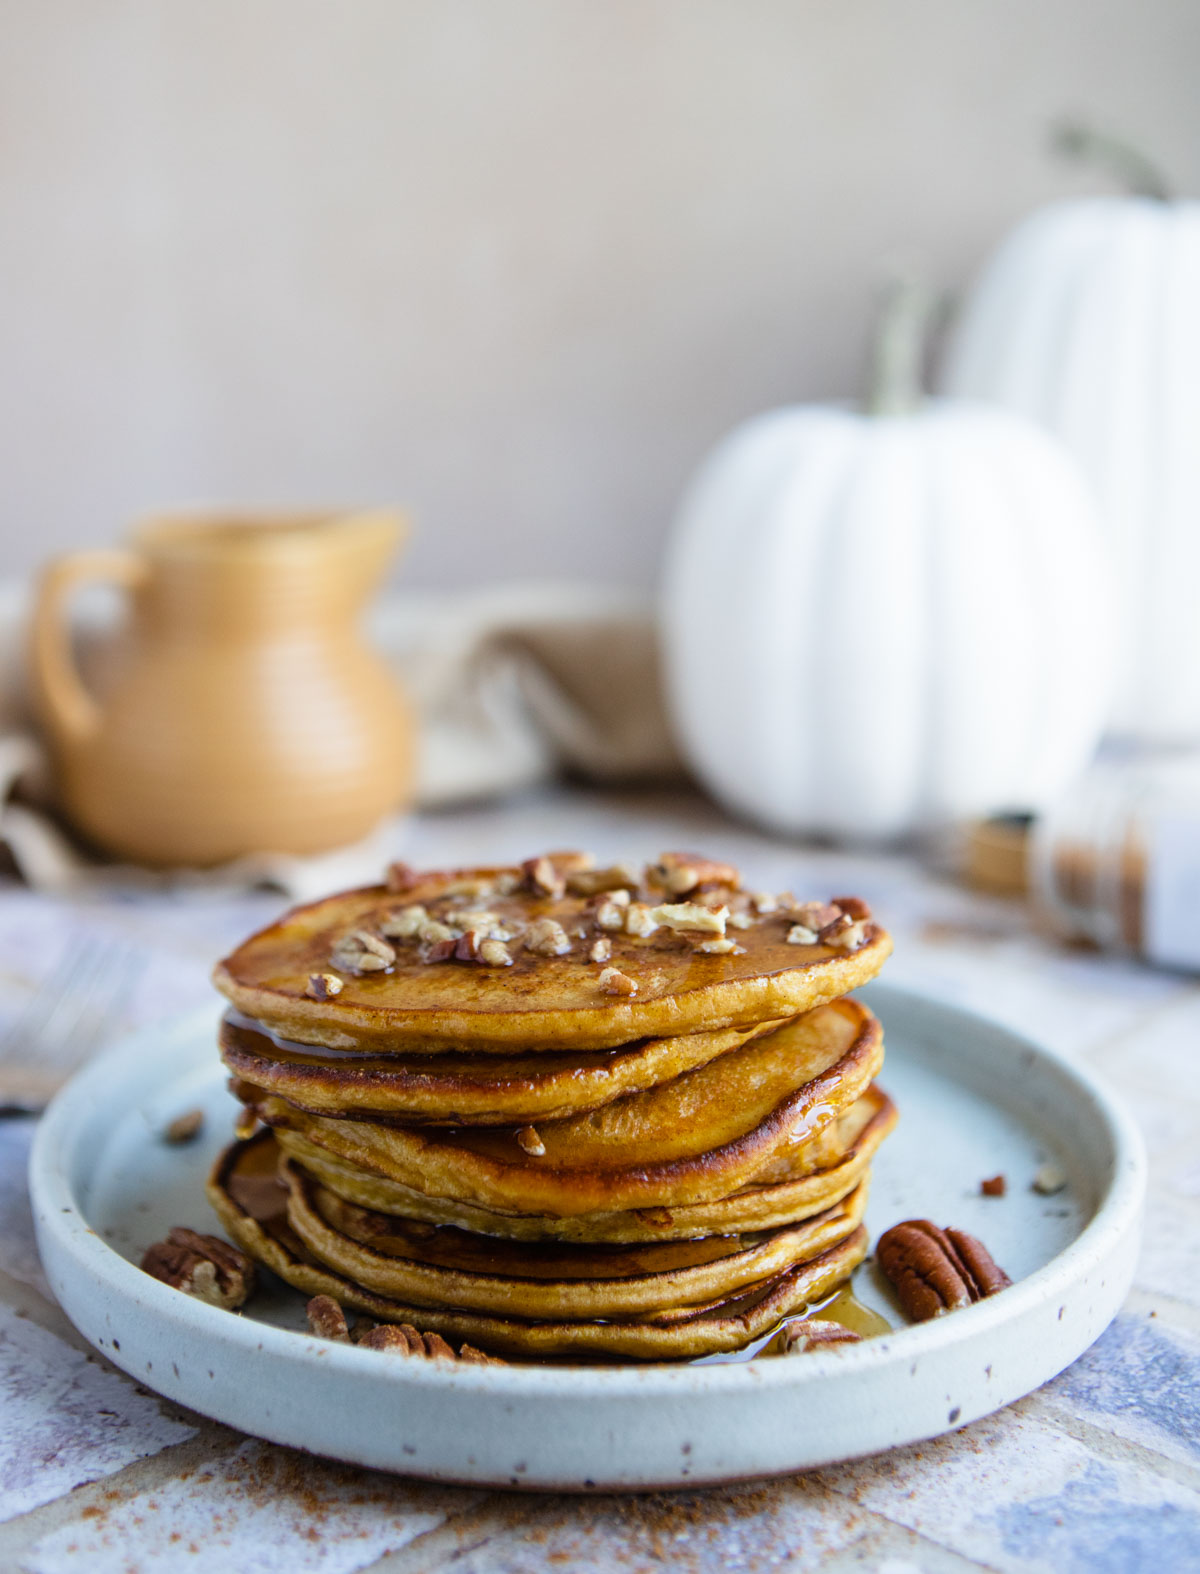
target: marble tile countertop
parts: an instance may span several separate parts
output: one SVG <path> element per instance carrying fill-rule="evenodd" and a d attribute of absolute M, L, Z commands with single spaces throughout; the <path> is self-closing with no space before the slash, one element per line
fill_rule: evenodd
<path fill-rule="evenodd" d="M 555 846 L 586 846 L 602 856 L 648 856 L 670 845 L 715 848 L 764 887 L 860 891 L 893 929 L 897 944 L 887 977 L 1005 1021 L 1091 1066 L 1115 1084 L 1143 1127 L 1152 1160 L 1149 1211 L 1135 1290 L 1114 1325 L 1079 1362 L 1030 1398 L 935 1442 L 781 1481 L 654 1496 L 538 1497 L 438 1488 L 327 1462 L 237 1435 L 159 1400 L 89 1351 L 51 1300 L 36 1256 L 24 1177 L 34 1120 L 0 1117 L 0 1569 L 57 1574 L 158 1574 L 162 1571 L 437 1571 L 473 1574 L 544 1570 L 864 1570 L 887 1574 L 984 1569 L 1093 1574 L 1200 1569 L 1200 981 L 1052 946 L 1031 934 L 1021 905 L 973 897 L 907 860 L 792 848 L 731 824 L 697 799 L 560 792 L 494 808 L 421 818 L 396 829 L 396 853 L 419 863 L 495 860 Z M 118 936 L 144 960 L 125 1010 L 131 1026 L 186 1011 L 208 1000 L 210 961 L 280 905 L 269 893 L 116 894 L 71 905 L 12 885 L 0 886 L 0 1034 L 67 949 L 92 936 Z"/>

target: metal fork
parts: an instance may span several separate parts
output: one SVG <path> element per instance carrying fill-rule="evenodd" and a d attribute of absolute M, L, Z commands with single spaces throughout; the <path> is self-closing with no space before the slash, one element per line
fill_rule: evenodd
<path fill-rule="evenodd" d="M 118 1026 L 144 959 L 134 949 L 120 941 L 86 937 L 69 940 L 55 967 L 37 989 L 15 1022 L 0 1040 L 0 1112 L 36 1112 L 43 1108 L 51 1096 Z"/>

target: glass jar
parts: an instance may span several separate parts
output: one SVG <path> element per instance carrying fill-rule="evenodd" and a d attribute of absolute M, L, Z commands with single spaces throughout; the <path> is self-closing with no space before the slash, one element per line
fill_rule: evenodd
<path fill-rule="evenodd" d="M 1200 972 L 1200 753 L 1119 759 L 1097 763 L 1038 821 L 1034 831 L 1030 862 L 1034 899 L 1053 929 L 1065 937 L 1090 941 L 1101 947 L 1135 954 L 1164 967 Z"/>

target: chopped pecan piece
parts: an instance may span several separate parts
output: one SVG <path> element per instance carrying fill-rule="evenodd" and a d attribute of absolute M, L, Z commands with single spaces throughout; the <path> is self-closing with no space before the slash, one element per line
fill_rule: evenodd
<path fill-rule="evenodd" d="M 493 967 L 505 967 L 513 965 L 513 958 L 504 942 L 498 939 L 489 937 L 481 942 L 479 946 L 479 959 L 482 964 Z"/>
<path fill-rule="evenodd" d="M 679 852 L 667 852 L 660 855 L 659 860 L 647 868 L 647 882 L 672 896 L 683 896 L 695 891 L 700 886 L 721 886 L 736 887 L 739 883 L 739 873 L 733 866 L 709 859 L 699 854 Z"/>
<path fill-rule="evenodd" d="M 660 927 L 649 905 L 639 902 L 634 902 L 625 910 L 624 927 L 627 934 L 643 938 L 652 934 Z"/>
<path fill-rule="evenodd" d="M 548 856 L 527 859 L 522 863 L 523 883 L 534 895 L 551 899 L 558 899 L 564 894 L 566 885 L 564 874 L 559 871 Z"/>
<path fill-rule="evenodd" d="M 631 864 L 621 863 L 604 868 L 585 870 L 568 874 L 566 880 L 567 890 L 576 895 L 589 896 L 618 891 L 632 892 L 638 888 L 640 881 L 639 873 Z"/>
<path fill-rule="evenodd" d="M 860 945 L 865 937 L 866 927 L 863 922 L 854 920 L 847 914 L 843 913 L 819 930 L 820 943 L 837 948 L 852 949 Z"/>
<path fill-rule="evenodd" d="M 880 1267 L 894 1287 L 904 1311 L 915 1321 L 924 1321 L 991 1295 L 1012 1283 L 1008 1276 L 997 1266 L 981 1242 L 969 1234 L 955 1229 L 941 1229 L 926 1219 L 898 1223 L 881 1236 L 876 1247 L 876 1257 Z"/>
<path fill-rule="evenodd" d="M 488 966 L 504 967 L 513 965 L 513 959 L 505 944 L 479 930 L 469 930 L 456 939 L 439 941 L 429 948 L 426 957 L 428 961 L 445 961 L 454 960 Z"/>
<path fill-rule="evenodd" d="M 1036 1173 L 1031 1184 L 1031 1190 L 1042 1195 L 1053 1195 L 1065 1189 L 1068 1178 L 1062 1170 L 1052 1163 L 1047 1163 L 1042 1165 Z"/>
<path fill-rule="evenodd" d="M 343 935 L 335 942 L 331 954 L 331 962 L 339 971 L 356 973 L 385 970 L 396 961 L 396 953 L 394 947 L 381 937 L 362 927 Z"/>
<path fill-rule="evenodd" d="M 388 865 L 386 875 L 386 883 L 388 890 L 395 892 L 403 892 L 418 884 L 421 879 L 420 873 L 405 861 L 394 861 Z"/>
<path fill-rule="evenodd" d="M 546 1151 L 545 1145 L 534 1126 L 530 1125 L 519 1129 L 514 1136 L 519 1147 L 528 1155 L 538 1157 L 543 1156 Z"/>
<path fill-rule="evenodd" d="M 551 851 L 545 855 L 555 870 L 565 878 L 577 874 L 593 870 L 596 864 L 595 854 L 575 849 Z"/>
<path fill-rule="evenodd" d="M 163 1140 L 171 1145 L 183 1145 L 191 1142 L 197 1138 L 203 1130 L 205 1122 L 204 1110 L 196 1107 L 181 1114 L 170 1121 L 163 1132 Z"/>
<path fill-rule="evenodd" d="M 380 920 L 378 925 L 381 935 L 390 940 L 407 940 L 420 938 L 422 929 L 429 921 L 429 916 L 424 904 L 411 904 L 387 914 Z"/>
<path fill-rule="evenodd" d="M 310 1299 L 305 1307 L 310 1332 L 316 1336 L 339 1342 L 349 1342 L 350 1336 L 345 1314 L 338 1302 L 328 1295 L 321 1294 Z"/>
<path fill-rule="evenodd" d="M 1006 1177 L 1002 1174 L 997 1174 L 996 1176 L 982 1180 L 980 1184 L 980 1194 L 988 1197 L 1003 1197 L 1006 1193 Z"/>
<path fill-rule="evenodd" d="M 319 1001 L 323 1001 L 333 998 L 341 992 L 344 986 L 343 981 L 337 974 L 326 972 L 309 975 L 305 992 L 308 998 Z"/>
<path fill-rule="evenodd" d="M 550 957 L 568 954 L 572 948 L 571 941 L 562 925 L 556 920 L 546 917 L 534 921 L 525 932 L 524 937 L 525 948 L 537 955 Z"/>
<path fill-rule="evenodd" d="M 460 932 L 475 930 L 485 937 L 505 941 L 512 938 L 516 930 L 497 913 L 489 910 L 474 909 L 448 912 L 444 915 L 445 923 Z"/>
<path fill-rule="evenodd" d="M 594 943 L 589 952 L 589 960 L 594 963 L 604 963 L 610 960 L 612 953 L 612 940 L 606 936 L 601 936 Z"/>
<path fill-rule="evenodd" d="M 728 913 L 725 907 L 714 909 L 695 903 L 661 904 L 651 910 L 651 915 L 658 924 L 676 931 L 696 931 L 724 935 Z"/>
<path fill-rule="evenodd" d="M 214 1236 L 200 1233 L 185 1227 L 174 1227 L 166 1239 L 148 1247 L 141 1263 L 142 1270 L 163 1282 L 209 1304 L 231 1310 L 243 1305 L 255 1288 L 256 1274 L 253 1262 L 245 1253 Z"/>
<path fill-rule="evenodd" d="M 607 897 L 596 905 L 594 916 L 595 922 L 599 928 L 614 932 L 622 930 L 625 925 L 628 907 Z"/>
<path fill-rule="evenodd" d="M 811 930 L 819 932 L 837 920 L 842 916 L 838 908 L 829 903 L 822 903 L 814 901 L 799 904 L 790 899 L 785 906 L 786 915 L 795 923 L 800 924 Z"/>
<path fill-rule="evenodd" d="M 790 926 L 787 936 L 787 943 L 792 945 L 803 944 L 816 944 L 818 940 L 818 933 L 805 925 L 796 922 Z"/>
<path fill-rule="evenodd" d="M 867 903 L 857 896 L 838 896 L 831 899 L 833 905 L 856 921 L 863 922 L 869 921 L 871 917 L 871 911 Z"/>
<path fill-rule="evenodd" d="M 615 967 L 609 966 L 604 969 L 599 976 L 599 987 L 606 993 L 626 997 L 634 995 L 637 991 L 637 985 L 636 981 Z"/>
<path fill-rule="evenodd" d="M 855 1331 L 827 1319 L 813 1319 L 786 1326 L 780 1338 L 781 1354 L 794 1355 L 813 1352 L 838 1346 L 862 1342 L 862 1336 Z"/>

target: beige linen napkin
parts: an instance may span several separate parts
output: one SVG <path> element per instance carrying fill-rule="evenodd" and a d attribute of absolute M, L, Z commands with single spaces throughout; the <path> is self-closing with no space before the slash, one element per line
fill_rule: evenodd
<path fill-rule="evenodd" d="M 669 733 L 660 685 L 657 634 L 649 601 L 627 591 L 578 585 L 529 583 L 451 594 L 393 594 L 376 605 L 366 631 L 403 681 L 419 717 L 418 807 L 443 807 L 526 789 L 566 771 L 603 782 L 643 780 L 676 776 L 681 767 Z M 299 900 L 373 877 L 397 849 L 402 833 L 394 822 L 382 826 L 362 844 L 302 860 L 265 850 L 214 870 L 158 873 L 100 862 L 81 849 L 54 813 L 51 765 L 27 706 L 23 653 L 28 587 L 0 584 L 0 837 L 18 874 L 35 888 L 64 892 L 117 885 L 214 884 L 233 886 L 270 885 Z M 111 630 L 104 620 L 79 614 L 77 637 L 84 676 L 101 668 Z"/>

